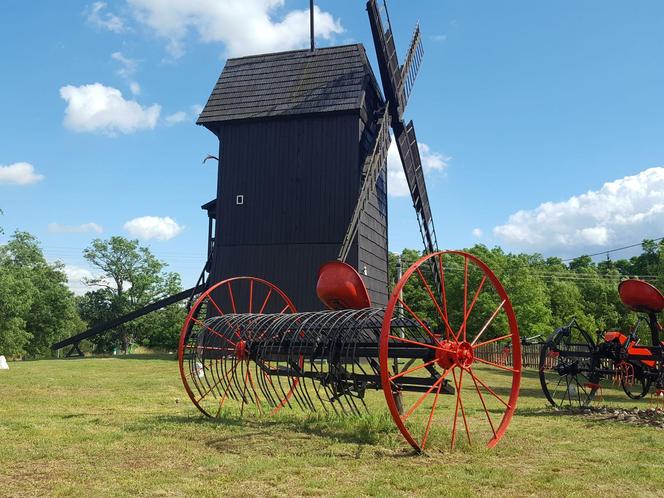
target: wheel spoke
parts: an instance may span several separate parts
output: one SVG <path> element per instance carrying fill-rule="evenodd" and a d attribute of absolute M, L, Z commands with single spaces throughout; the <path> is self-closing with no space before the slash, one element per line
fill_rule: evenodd
<path fill-rule="evenodd" d="M 424 329 L 432 338 L 436 343 L 441 344 L 440 342 L 416 313 L 409 308 L 403 300 L 399 298 L 398 300 Z"/>
<path fill-rule="evenodd" d="M 236 346 L 236 343 L 234 343 L 227 338 L 208 326 L 204 323 L 192 317 L 192 320 L 201 326 L 202 326 L 215 335 L 223 339 L 229 343 L 234 346 Z"/>
<path fill-rule="evenodd" d="M 569 400 L 570 407 L 572 405 L 572 401 L 571 397 L 570 388 L 569 376 L 567 374 L 566 377 L 566 382 L 567 386 L 566 393 Z"/>
<path fill-rule="evenodd" d="M 575 375 L 574 380 L 577 386 L 576 390 L 577 392 L 577 397 L 579 405 L 580 406 L 581 406 L 581 402 L 580 385 Z M 587 392 L 586 394 L 586 399 L 587 397 Z"/>
<path fill-rule="evenodd" d="M 441 290 L 443 302 L 443 308 L 446 324 L 449 320 L 447 306 L 446 291 L 445 284 L 444 269 L 442 261 L 442 255 L 439 253 L 438 258 L 441 277 Z M 450 340 L 451 327 L 445 330 L 447 334 L 445 339 Z"/>
<path fill-rule="evenodd" d="M 388 338 L 396 340 L 402 342 L 411 344 L 436 350 L 440 350 L 443 348 L 441 347 L 432 345 L 412 340 L 404 338 L 397 336 L 389 335 Z"/>
<path fill-rule="evenodd" d="M 512 337 L 512 335 L 511 334 L 507 334 L 502 336 L 491 339 L 472 346 L 474 350 L 475 349 L 476 349 L 489 344 Z"/>
<path fill-rule="evenodd" d="M 392 381 L 403 376 L 431 365 L 435 363 L 437 360 L 435 359 L 430 361 L 401 372 L 389 378 L 388 380 Z"/>
<path fill-rule="evenodd" d="M 208 294 L 207 296 L 209 300 L 210 300 L 217 311 L 218 311 L 223 317 L 224 313 L 214 300 L 211 295 L 212 294 Z"/>
<path fill-rule="evenodd" d="M 463 301 L 464 309 L 463 316 L 466 317 L 467 315 L 467 298 L 468 276 L 468 259 L 466 255 L 464 255 L 464 294 Z M 463 338 L 464 342 L 466 341 L 465 320 L 464 318 L 464 322 L 462 326 L 464 329 L 464 334 Z M 461 332 L 459 331 L 459 337 Z"/>
<path fill-rule="evenodd" d="M 190 365 L 189 372 L 187 372 L 187 374 L 193 381 L 194 379 L 194 375 L 199 375 L 200 369 L 197 368 L 192 370 Z M 210 371 L 210 370 L 203 362 L 202 358 L 200 364 L 203 370 L 206 370 Z M 198 360 L 195 361 L 198 362 Z"/>
<path fill-rule="evenodd" d="M 222 381 L 222 379 L 218 379 L 204 394 L 202 394 L 200 398 L 196 400 L 196 403 L 200 403 L 200 401 L 201 401 Z"/>
<path fill-rule="evenodd" d="M 421 280 L 424 285 L 427 292 L 434 304 L 438 312 L 446 327 L 446 331 L 449 330 L 453 334 L 451 327 L 448 322 L 447 317 L 443 313 L 437 300 L 434 296 L 430 288 L 419 267 L 416 270 Z"/>
<path fill-rule="evenodd" d="M 217 418 L 219 415 L 222 407 L 226 399 L 231 386 L 231 381 L 228 377 L 228 375 L 232 373 L 238 364 L 236 363 L 230 367 L 224 374 L 224 378 L 227 382 L 227 383 L 222 399 L 220 400 L 220 404 L 219 409 L 217 413 Z"/>
<path fill-rule="evenodd" d="M 488 421 L 493 433 L 494 437 L 498 436 L 497 435 L 491 418 L 488 410 L 483 396 L 479 388 L 479 386 L 476 379 L 472 376 L 471 377 L 471 378 L 473 382 L 480 399 Z"/>
<path fill-rule="evenodd" d="M 252 314 L 253 295 L 253 289 L 254 283 L 253 279 L 251 280 L 250 280 L 249 299 L 249 304 L 248 313 Z"/>
<path fill-rule="evenodd" d="M 455 445 L 456 435 L 458 416 L 459 404 L 458 389 L 457 391 L 457 395 L 455 407 L 454 417 L 453 422 L 453 426 L 451 438 L 451 448 L 454 449 Z M 455 388 L 456 386 L 456 376 L 455 378 Z"/>
<path fill-rule="evenodd" d="M 457 334 L 457 338 L 461 334 L 461 330 L 463 329 L 464 335 L 464 340 L 466 340 L 467 324 L 468 319 L 481 292 L 484 284 L 487 278 L 486 275 L 484 275 L 469 307 L 466 313 L 464 313 L 464 321 Z"/>
<path fill-rule="evenodd" d="M 259 314 L 263 314 L 263 312 L 270 298 L 272 293 L 272 289 L 269 289 L 269 291 L 260 309 Z"/>
<path fill-rule="evenodd" d="M 517 373 L 520 371 L 506 366 L 505 366 L 476 357 L 475 356 L 474 360 L 494 367 L 504 370 L 512 372 Z"/>
<path fill-rule="evenodd" d="M 453 374 L 455 385 L 457 392 L 457 396 L 458 406 L 460 407 L 464 424 L 465 431 L 467 435 L 469 445 L 471 445 L 471 439 L 469 429 L 462 398 L 462 388 L 463 372 L 464 372 L 463 368 L 460 368 L 460 373 L 458 383 L 457 382 L 456 374 L 453 370 Z"/>
<path fill-rule="evenodd" d="M 505 401 L 489 387 L 477 376 L 473 373 L 473 371 L 470 367 L 466 368 L 466 369 L 471 376 L 478 382 L 491 394 L 497 399 L 504 405 L 509 408 L 511 408 L 511 406 Z"/>
<path fill-rule="evenodd" d="M 442 386 L 442 382 L 438 387 L 434 400 L 433 404 L 428 420 L 424 435 L 422 441 L 421 445 L 421 450 L 424 450 L 430 429 L 435 411 Z"/>
<path fill-rule="evenodd" d="M 551 395 L 552 399 L 555 399 L 555 395 L 564 377 L 563 376 L 559 376 L 559 378 L 558 382 L 555 387 L 553 392 Z"/>
<path fill-rule="evenodd" d="M 451 369 L 444 373 L 445 374 L 435 381 L 429 389 L 422 395 L 418 399 L 409 410 L 405 415 L 401 416 L 402 421 L 405 422 L 412 414 L 422 403 L 430 393 L 440 385 L 444 381 L 445 377 Z"/>
<path fill-rule="evenodd" d="M 484 332 L 490 325 L 503 307 L 506 301 L 504 300 L 503 300 L 496 309 L 491 316 L 484 325 L 480 331 L 470 345 L 474 345 L 479 339 Z"/>
<path fill-rule="evenodd" d="M 236 314 L 237 312 L 235 304 L 234 296 L 232 291 L 231 282 L 232 281 L 228 281 L 227 284 L 228 291 L 231 302 L 233 313 Z"/>

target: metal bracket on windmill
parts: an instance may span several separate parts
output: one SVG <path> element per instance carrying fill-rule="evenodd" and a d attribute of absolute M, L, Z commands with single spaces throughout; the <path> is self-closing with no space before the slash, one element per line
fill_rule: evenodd
<path fill-rule="evenodd" d="M 339 261 L 345 262 L 358 229 L 360 218 L 365 209 L 371 194 L 375 188 L 378 176 L 387 160 L 387 153 L 391 142 L 391 138 L 389 133 L 390 121 L 389 111 L 386 107 L 379 122 L 379 127 L 377 136 L 372 154 L 366 159 L 363 170 L 363 181 L 358 200 L 342 243 L 338 257 Z"/>

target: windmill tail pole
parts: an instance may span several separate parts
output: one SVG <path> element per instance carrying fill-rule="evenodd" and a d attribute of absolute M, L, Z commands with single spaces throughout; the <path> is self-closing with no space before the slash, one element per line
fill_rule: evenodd
<path fill-rule="evenodd" d="M 54 351 L 73 345 L 75 349 L 79 351 L 78 346 L 81 341 L 88 338 L 99 335 L 130 321 L 134 320 L 152 312 L 191 297 L 192 293 L 196 291 L 196 288 L 191 288 L 174 295 L 155 302 L 141 309 L 132 312 L 103 324 L 98 325 L 91 328 L 86 331 L 52 345 L 51 348 Z"/>

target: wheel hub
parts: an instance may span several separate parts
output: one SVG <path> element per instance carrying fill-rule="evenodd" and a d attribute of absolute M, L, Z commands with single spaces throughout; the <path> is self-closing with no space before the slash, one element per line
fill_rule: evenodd
<path fill-rule="evenodd" d="M 245 340 L 241 340 L 236 343 L 235 348 L 235 355 L 237 359 L 241 361 L 249 359 L 249 349 Z"/>
<path fill-rule="evenodd" d="M 442 342 L 442 347 L 436 351 L 436 359 L 439 366 L 446 370 L 454 366 L 458 366 L 462 368 L 468 368 L 474 362 L 474 353 L 472 345 L 466 341 L 458 343 L 456 342 L 446 340 Z"/>

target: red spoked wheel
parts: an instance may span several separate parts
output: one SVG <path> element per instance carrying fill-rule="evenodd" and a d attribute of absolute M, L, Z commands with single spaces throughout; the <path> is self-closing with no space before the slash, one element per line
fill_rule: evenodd
<path fill-rule="evenodd" d="M 254 277 L 236 277 L 219 282 L 203 293 L 192 306 L 181 331 L 178 354 L 180 373 L 185 389 L 194 405 L 205 415 L 211 417 L 220 415 L 223 408 L 232 402 L 242 415 L 246 405 L 252 405 L 259 414 L 275 413 L 288 403 L 297 385 L 297 379 L 276 378 L 268 373 L 276 366 L 251 353 L 252 345 L 260 343 L 264 332 L 258 332 L 263 315 L 279 313 L 286 314 L 295 313 L 296 309 L 286 294 L 270 282 Z"/>
<path fill-rule="evenodd" d="M 457 251 L 444 251 L 422 257 L 409 268 L 394 288 L 385 313 L 380 340 L 380 366 L 382 387 L 393 419 L 406 440 L 420 453 L 429 444 L 448 442 L 451 447 L 484 443 L 489 447 L 495 446 L 505 433 L 515 410 L 521 377 L 521 353 L 517 322 L 509 299 L 502 285 L 487 265 L 471 254 Z"/>

